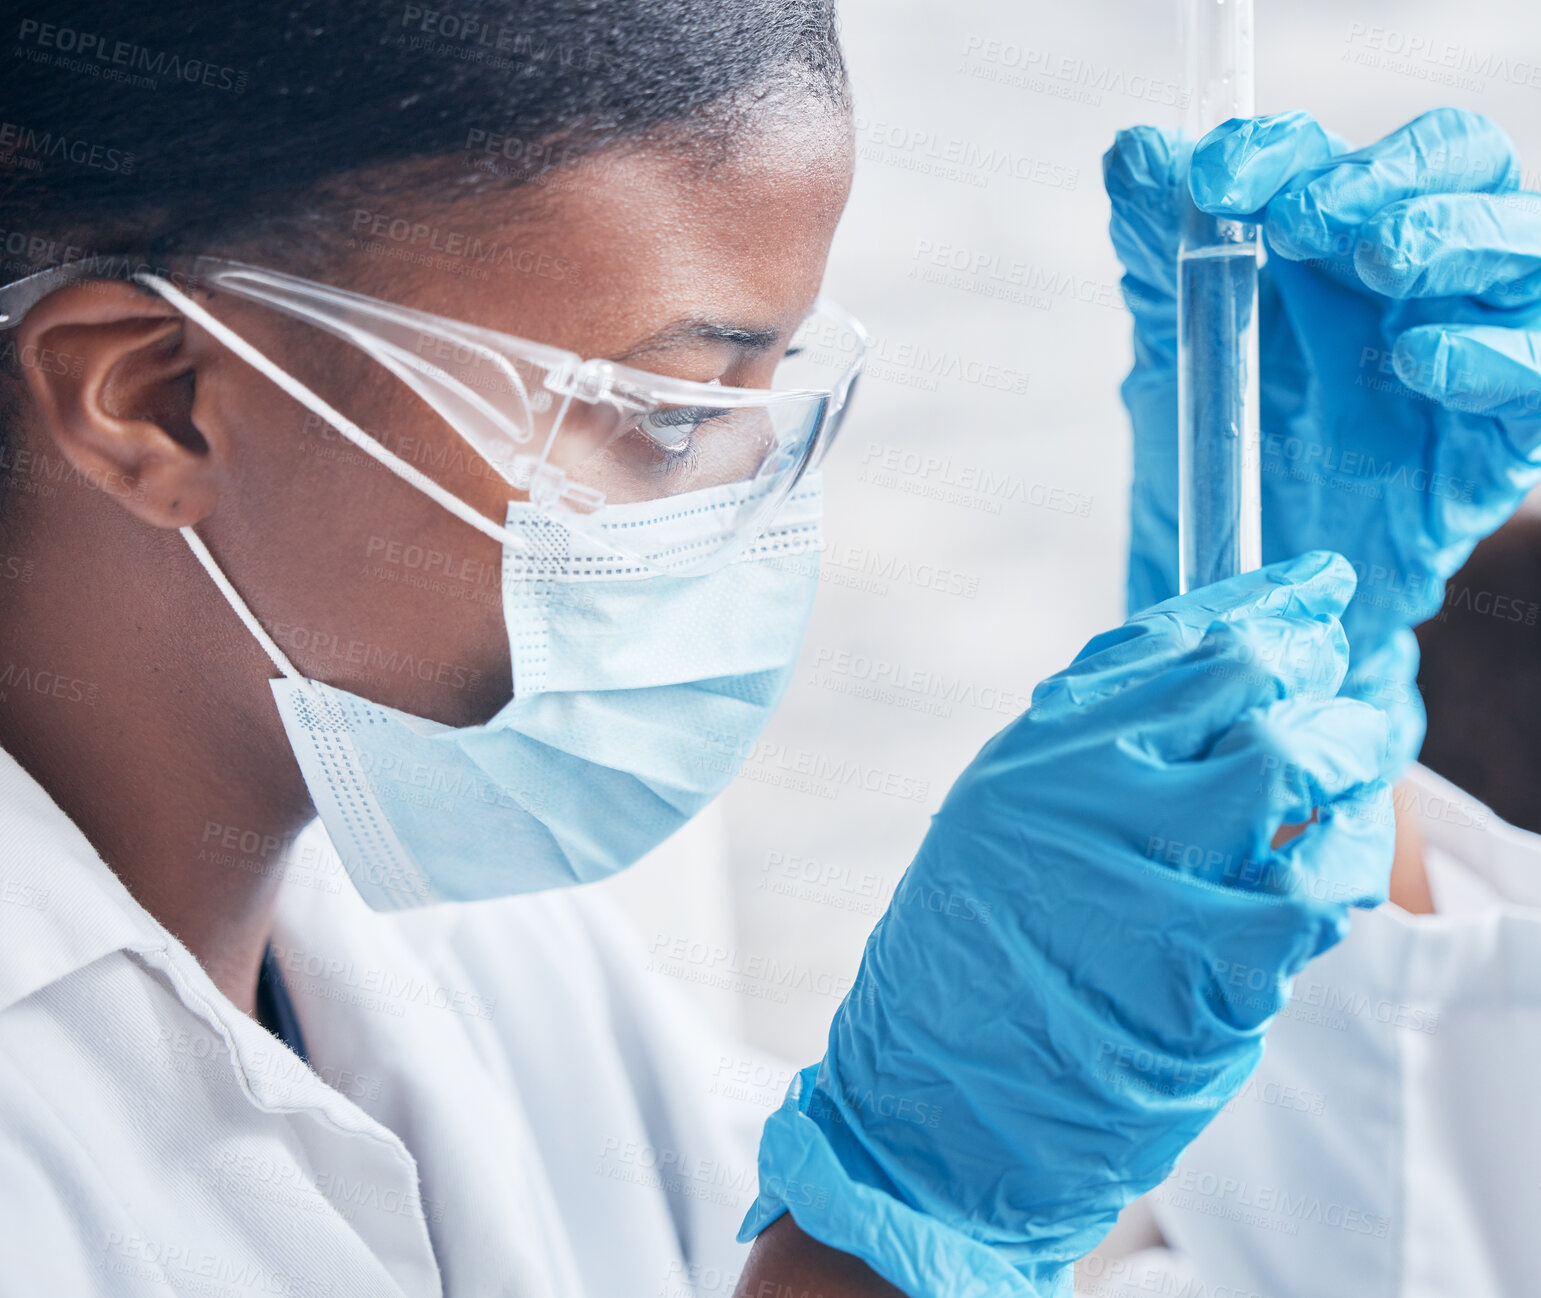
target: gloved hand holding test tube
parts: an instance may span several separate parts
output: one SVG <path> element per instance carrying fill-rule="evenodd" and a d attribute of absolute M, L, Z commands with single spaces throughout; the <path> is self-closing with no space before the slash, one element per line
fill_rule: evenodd
<path fill-rule="evenodd" d="M 1259 240 L 1256 225 L 1203 212 L 1189 200 L 1178 263 L 1179 499 L 1180 589 L 1185 592 L 1261 566 L 1260 463 L 1257 302 Z M 1195 142 L 1232 117 L 1254 114 L 1253 0 L 1179 0 L 1181 40 L 1186 53 L 1190 94 L 1188 131 Z"/>

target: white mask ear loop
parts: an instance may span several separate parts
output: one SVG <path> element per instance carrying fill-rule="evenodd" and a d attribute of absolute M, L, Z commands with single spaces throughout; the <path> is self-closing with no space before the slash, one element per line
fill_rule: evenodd
<path fill-rule="evenodd" d="M 491 521 L 375 440 L 222 322 L 162 278 L 146 272 L 133 276 L 136 281 L 153 289 L 190 319 L 194 320 L 234 353 L 376 460 L 469 525 L 510 549 L 527 552 L 530 541 Z M 270 656 L 277 651 L 276 645 L 269 648 Z M 286 674 L 298 675 L 289 667 Z"/>
<path fill-rule="evenodd" d="M 217 564 L 207 547 L 191 526 L 183 526 L 178 530 L 206 572 L 226 599 L 230 606 L 279 670 L 282 675 L 309 687 L 309 682 L 294 666 L 261 624 Z"/>

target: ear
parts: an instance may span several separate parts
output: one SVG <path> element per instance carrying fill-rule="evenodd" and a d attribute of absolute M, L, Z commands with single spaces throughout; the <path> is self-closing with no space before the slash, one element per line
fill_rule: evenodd
<path fill-rule="evenodd" d="M 169 304 L 122 281 L 98 280 L 62 288 L 35 304 L 16 328 L 16 353 L 28 389 L 36 404 L 46 433 L 84 480 L 116 498 L 123 507 L 145 522 L 168 528 L 194 524 L 212 512 L 225 447 L 217 433 L 207 436 L 196 419 L 195 398 L 199 360 L 182 316 Z"/>

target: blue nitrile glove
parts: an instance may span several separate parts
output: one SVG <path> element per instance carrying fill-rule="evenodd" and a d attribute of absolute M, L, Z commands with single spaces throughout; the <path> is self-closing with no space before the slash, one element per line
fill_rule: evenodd
<path fill-rule="evenodd" d="M 1071 1262 L 1097 1244 L 1127 1203 L 1164 1179 L 1179 1154 L 1241 1086 L 1259 1058 L 1265 1024 L 1287 1001 L 1290 977 L 1347 931 L 1346 906 L 1383 900 L 1393 851 L 1384 712 L 1336 697 L 1349 657 L 1338 617 L 1354 590 L 1354 573 L 1342 557 L 1318 552 L 1166 601 L 1090 642 L 1071 667 L 1037 687 L 1030 710 L 990 741 L 952 789 L 867 945 L 856 982 L 832 1022 L 824 1063 L 805 1069 L 766 1126 L 759 1155 L 760 1195 L 740 1234 L 746 1239 L 788 1210 L 805 1233 L 862 1259 L 910 1296 L 973 1298 L 1069 1294 Z M 1278 851 L 1270 846 L 1281 824 L 1309 821 L 1318 820 Z"/>
<path fill-rule="evenodd" d="M 1520 163 L 1503 130 L 1479 115 L 1444 108 L 1424 115 L 1375 144 L 1353 152 L 1302 112 L 1234 121 L 1207 135 L 1193 154 L 1191 192 L 1206 212 L 1260 221 L 1269 255 L 1260 286 L 1263 553 L 1265 561 L 1325 546 L 1349 557 L 1360 574 L 1359 594 L 1343 616 L 1353 655 L 1345 693 L 1389 707 L 1398 761 L 1411 760 L 1421 742 L 1424 718 L 1416 690 L 1417 647 L 1410 628 L 1439 609 L 1446 583 L 1479 540 L 1507 520 L 1541 471 L 1541 195 L 1516 193 Z M 1111 229 L 1135 323 L 1136 364 L 1122 391 L 1134 424 L 1135 462 L 1129 592 L 1131 610 L 1176 592 L 1177 437 L 1175 264 L 1190 149 L 1176 135 L 1141 126 L 1121 133 L 1103 161 L 1113 212 Z"/>

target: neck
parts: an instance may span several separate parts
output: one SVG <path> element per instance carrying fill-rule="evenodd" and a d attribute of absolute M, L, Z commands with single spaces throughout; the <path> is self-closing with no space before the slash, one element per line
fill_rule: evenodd
<path fill-rule="evenodd" d="M 274 672 L 268 659 L 226 604 L 178 534 L 140 524 L 110 499 L 67 477 L 49 498 L 24 479 L 13 483 L 0 518 L 0 672 L 14 666 L 0 712 L 0 744 L 45 789 L 142 905 L 190 950 L 224 994 L 246 1013 L 253 1013 L 260 960 L 272 926 L 285 846 L 312 815 L 306 790 L 288 749 L 267 682 Z"/>

